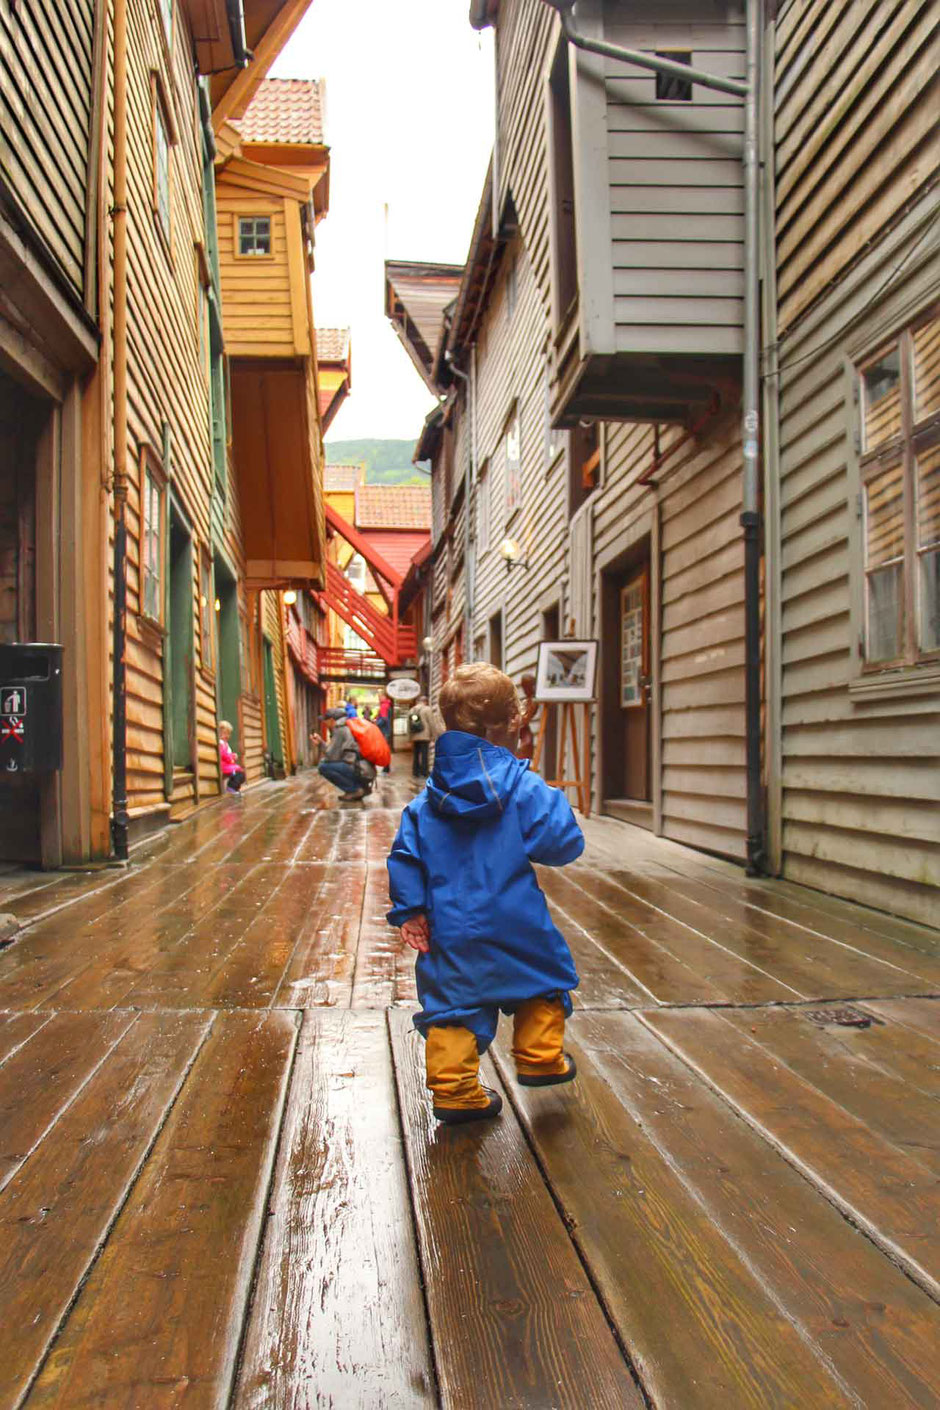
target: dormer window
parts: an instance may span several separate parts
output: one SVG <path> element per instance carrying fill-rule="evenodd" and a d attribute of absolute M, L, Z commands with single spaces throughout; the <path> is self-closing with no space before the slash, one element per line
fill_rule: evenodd
<path fill-rule="evenodd" d="M 675 76 L 657 72 L 655 76 L 655 96 L 657 101 L 678 102 L 691 102 L 693 97 L 692 82 Z M 676 63 L 691 66 L 692 54 L 688 51 L 657 51 L 657 57 Z"/>
<path fill-rule="evenodd" d="M 270 216 L 238 217 L 238 254 L 242 257 L 270 257 L 272 253 L 272 224 Z"/>

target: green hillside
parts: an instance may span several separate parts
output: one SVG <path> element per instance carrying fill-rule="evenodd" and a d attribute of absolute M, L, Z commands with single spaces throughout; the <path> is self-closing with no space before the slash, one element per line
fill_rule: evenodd
<path fill-rule="evenodd" d="M 364 464 L 366 468 L 366 482 L 370 484 L 429 484 L 429 477 L 420 473 L 411 462 L 414 446 L 413 440 L 395 440 L 364 439 L 344 441 L 327 441 L 325 447 L 328 464 Z"/>

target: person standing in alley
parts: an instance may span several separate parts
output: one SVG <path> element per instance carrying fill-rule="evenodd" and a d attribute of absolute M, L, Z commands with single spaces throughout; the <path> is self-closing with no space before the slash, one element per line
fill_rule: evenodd
<path fill-rule="evenodd" d="M 345 707 L 336 707 L 326 712 L 324 719 L 332 732 L 330 740 L 319 766 L 319 773 L 340 790 L 340 802 L 357 802 L 371 792 L 376 774 L 376 766 L 363 756 L 359 745 L 348 725 Z"/>
<path fill-rule="evenodd" d="M 426 1071 L 436 1119 L 451 1125 L 498 1115 L 502 1098 L 479 1082 L 479 1058 L 494 1038 L 500 1011 L 514 1016 L 513 1056 L 520 1085 L 545 1086 L 568 1082 L 576 1076 L 575 1061 L 563 1050 L 565 1019 L 571 1012 L 570 991 L 580 983 L 568 945 L 553 923 L 532 863 L 561 866 L 579 857 L 585 841 L 564 793 L 550 787 L 515 755 L 521 716 L 515 687 L 508 677 L 488 664 L 461 665 L 441 691 L 440 706 L 447 729 L 437 742 L 434 768 L 425 790 L 405 808 L 388 861 L 391 907 L 387 919 L 418 954 L 416 976 L 421 1009 L 413 1021 L 426 1040 Z"/>
<path fill-rule="evenodd" d="M 408 717 L 408 727 L 413 749 L 413 762 L 412 773 L 415 778 L 427 778 L 430 770 L 429 765 L 430 744 L 441 733 L 434 712 L 423 694 L 413 705 Z"/>
<path fill-rule="evenodd" d="M 384 736 L 391 750 L 393 746 L 393 703 L 387 692 L 383 687 L 380 694 L 380 698 L 376 716 L 376 724 Z M 390 770 L 387 766 L 384 770 L 387 774 Z"/>

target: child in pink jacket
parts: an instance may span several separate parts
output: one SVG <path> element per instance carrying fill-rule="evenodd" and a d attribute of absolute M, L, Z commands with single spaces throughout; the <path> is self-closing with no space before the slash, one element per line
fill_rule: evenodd
<path fill-rule="evenodd" d="M 237 755 L 231 748 L 229 741 L 232 731 L 232 725 L 224 720 L 219 722 L 219 750 L 221 771 L 227 792 L 239 793 L 246 776 L 244 771 L 239 764 Z"/>

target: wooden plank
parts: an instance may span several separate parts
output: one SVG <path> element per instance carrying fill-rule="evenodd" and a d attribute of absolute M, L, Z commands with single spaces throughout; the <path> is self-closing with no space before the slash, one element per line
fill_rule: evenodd
<path fill-rule="evenodd" d="M 792 1325 L 819 1362 L 819 1381 L 827 1389 L 840 1380 L 854 1405 L 932 1407 L 940 1362 L 936 1333 L 937 1311 L 931 1300 L 888 1260 L 792 1167 L 769 1150 L 765 1142 L 631 1016 L 589 1015 L 575 1021 L 579 1065 L 578 1096 L 582 1096 L 581 1073 L 594 1069 L 623 1107 L 618 1134 L 625 1133 L 634 1187 L 647 1188 L 634 1162 L 637 1148 L 646 1166 L 658 1156 L 676 1176 L 728 1247 L 725 1256 L 737 1256 Z M 684 1308 L 679 1319 L 669 1312 L 660 1322 L 670 1332 L 675 1320 L 687 1321 Z M 662 1236 L 661 1226 L 653 1219 L 648 1236 L 652 1243 Z M 594 1169 L 596 1138 L 582 1169 Z M 548 1122 L 543 1122 L 543 1143 L 556 1135 Z M 635 1316 L 643 1317 L 642 1300 L 634 1299 Z M 532 1103 L 533 1117 L 551 1103 Z M 699 1404 L 695 1394 L 676 1403 Z M 811 1392 L 803 1403 L 815 1406 L 817 1397 Z M 732 1394 L 725 1403 L 737 1406 L 738 1398 Z M 789 1403 L 769 1397 L 763 1404 Z M 659 1324 L 650 1333 L 662 1336 Z"/>
<path fill-rule="evenodd" d="M 361 914 L 351 1005 L 352 1009 L 381 1008 L 402 1003 L 417 1006 L 415 980 L 415 953 L 402 944 L 399 932 L 388 925 L 385 917 L 390 907 L 387 870 L 384 861 L 368 864 Z"/>
<path fill-rule="evenodd" d="M 583 1410 L 586 1405 L 640 1409 L 643 1402 L 515 1118 L 507 1107 L 499 1119 L 462 1128 L 436 1129 L 424 1084 L 423 1047 L 405 1012 L 390 1011 L 388 1015 L 442 1406 L 462 1410 L 491 1410 L 495 1406 L 529 1410 Z M 496 1081 L 487 1060 L 484 1080 Z"/>
<path fill-rule="evenodd" d="M 269 1205 L 276 1216 L 268 1220 L 234 1405 L 259 1410 L 327 1403 L 349 1407 L 433 1406 L 437 1403 L 405 1169 L 402 1161 L 394 1084 L 384 1014 L 307 1013 L 300 1036 Z"/>
<path fill-rule="evenodd" d="M 50 1021 L 50 1016 L 45 1014 L 25 1013 L 5 1013 L 0 1016 L 0 1066 L 5 1064 L 46 1024 Z"/>
<path fill-rule="evenodd" d="M 933 1297 L 940 1295 L 940 1240 L 940 1204 L 935 1181 L 916 1163 L 803 1079 L 781 1067 L 759 1045 L 735 1030 L 716 1010 L 658 1010 L 643 1014 L 643 1021 L 685 1061 L 713 1085 L 730 1104 L 910 1274 Z"/>
<path fill-rule="evenodd" d="M 822 1026 L 811 1018 L 812 1009 L 790 1008 L 723 1012 L 726 1020 L 779 1061 L 930 1172 L 940 1174 L 940 1076 L 929 1067 L 912 1083 L 879 1060 L 876 1054 L 889 1045 L 899 1048 L 898 1029 L 886 1030 L 874 1025 L 868 1029 L 841 1027 L 835 1022 Z M 887 1036 L 888 1045 L 878 1042 Z"/>
<path fill-rule="evenodd" d="M 299 936 L 271 1000 L 271 1006 L 291 1009 L 350 1005 L 365 884 L 364 871 L 356 866 L 334 866 L 327 869 L 325 883 L 311 912 L 309 921 Z"/>
<path fill-rule="evenodd" d="M 768 916 L 755 915 L 746 923 L 729 919 L 721 913 L 721 900 L 711 891 L 707 903 L 686 900 L 676 886 L 615 869 L 610 877 L 626 891 L 710 937 L 719 937 L 722 946 L 760 966 L 782 983 L 789 985 L 797 997 L 844 997 L 848 995 L 877 997 L 912 991 L 912 976 L 891 964 L 841 946 L 799 943 Z"/>
<path fill-rule="evenodd" d="M 0 1257 L 0 1396 L 4 1404 L 15 1405 L 31 1380 L 119 1211 L 208 1026 L 202 1016 L 141 1016 L 103 1069 L 59 1121 L 37 1157 L 31 1160 L 0 1196 L 0 1228 L 4 1232 Z M 48 1364 L 31 1402 L 75 1406 L 102 1402 L 67 1394 L 58 1399 L 52 1394 L 55 1377 Z"/>
<path fill-rule="evenodd" d="M 934 999 L 906 998 L 902 1000 L 890 1000 L 868 1001 L 862 1006 L 882 1018 L 901 1024 L 934 1043 L 940 1044 L 940 1000 Z M 937 1061 L 936 1055 L 931 1060 Z"/>
<path fill-rule="evenodd" d="M 220 1014 L 34 1389 L 31 1404 L 76 1408 L 120 1403 L 153 1406 L 177 1404 L 182 1393 L 193 1406 L 225 1404 L 232 1385 L 240 1325 L 245 1311 L 296 1033 L 293 1016 L 269 1014 Z"/>
<path fill-rule="evenodd" d="M 728 991 L 721 978 L 723 954 L 714 947 L 700 942 L 686 928 L 666 921 L 653 910 L 633 903 L 620 904 L 623 893 L 603 885 L 604 877 L 582 867 L 567 877 L 543 870 L 539 880 L 566 922 L 566 931 L 576 924 L 621 967 L 627 979 L 626 996 L 631 1002 L 662 1002 L 719 1003 L 728 1000 Z M 746 990 L 753 995 L 753 982 L 763 977 L 732 960 L 732 987 L 740 988 L 742 973 Z M 761 997 L 793 997 L 783 987 L 765 978 Z M 611 1006 L 590 1004 L 592 1008 Z"/>
<path fill-rule="evenodd" d="M 3 1146 L 0 1150 L 0 1191 L 8 1184 L 55 1123 L 120 1042 L 133 1022 L 133 1014 L 65 1014 L 54 1015 L 32 1042 L 22 1046 L 0 1067 L 0 1129 L 3 1133 Z"/>

